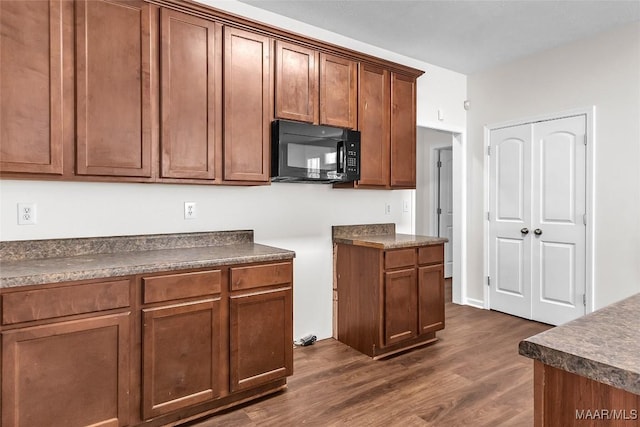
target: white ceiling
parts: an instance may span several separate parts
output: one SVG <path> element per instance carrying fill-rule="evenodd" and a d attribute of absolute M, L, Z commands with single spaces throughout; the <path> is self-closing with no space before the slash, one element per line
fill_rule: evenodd
<path fill-rule="evenodd" d="M 466 74 L 470 74 L 544 50 L 640 19 L 640 0 L 412 0 L 239 0 L 244 3 L 307 23 L 376 46 L 435 65 Z"/>

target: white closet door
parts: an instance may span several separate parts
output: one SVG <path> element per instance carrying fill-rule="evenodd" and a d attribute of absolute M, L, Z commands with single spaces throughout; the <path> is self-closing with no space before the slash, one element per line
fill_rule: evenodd
<path fill-rule="evenodd" d="M 490 140 L 491 150 L 490 173 L 490 231 L 489 254 L 490 294 L 490 305 L 492 309 L 531 319 L 531 249 L 528 238 L 528 234 L 531 221 L 531 170 L 531 125 L 516 126 L 491 131 Z"/>
<path fill-rule="evenodd" d="M 532 162 L 533 206 L 531 227 L 532 263 L 532 301 L 533 318 L 539 321 L 557 325 L 582 316 L 585 312 L 583 297 L 585 293 L 585 231 L 584 216 L 586 212 L 586 171 L 586 128 L 585 115 L 536 123 L 533 127 L 533 157 Z"/>
<path fill-rule="evenodd" d="M 584 224 L 586 209 L 586 116 L 577 116 L 504 128 L 491 131 L 489 248 L 490 300 L 491 309 L 555 325 L 580 317 L 585 313 L 584 301 L 586 278 L 586 228 Z"/>

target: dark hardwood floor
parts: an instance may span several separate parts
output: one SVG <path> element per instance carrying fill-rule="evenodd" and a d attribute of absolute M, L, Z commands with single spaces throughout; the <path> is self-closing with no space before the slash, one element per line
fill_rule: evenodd
<path fill-rule="evenodd" d="M 197 427 L 230 426 L 427 426 L 533 426 L 533 361 L 518 355 L 517 347 L 520 340 L 548 329 L 550 326 L 496 312 L 448 303 L 446 307 L 446 329 L 437 333 L 439 341 L 432 345 L 412 350 L 384 360 L 375 361 L 333 339 L 322 340 L 311 346 L 294 349 L 294 375 L 288 379 L 288 390 L 190 424 Z"/>

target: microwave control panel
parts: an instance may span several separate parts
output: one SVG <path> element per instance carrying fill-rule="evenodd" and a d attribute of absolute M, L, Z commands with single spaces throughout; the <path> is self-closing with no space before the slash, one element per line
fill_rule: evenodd
<path fill-rule="evenodd" d="M 350 141 L 346 143 L 346 173 L 350 176 L 359 175 L 359 143 Z"/>

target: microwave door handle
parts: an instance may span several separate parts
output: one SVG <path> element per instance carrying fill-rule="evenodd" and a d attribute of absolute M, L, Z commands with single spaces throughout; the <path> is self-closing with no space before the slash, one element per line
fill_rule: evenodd
<path fill-rule="evenodd" d="M 339 173 L 344 173 L 345 154 L 344 145 L 344 141 L 339 141 L 337 147 L 337 158 L 338 156 L 337 162 L 338 160 L 337 171 Z"/>

